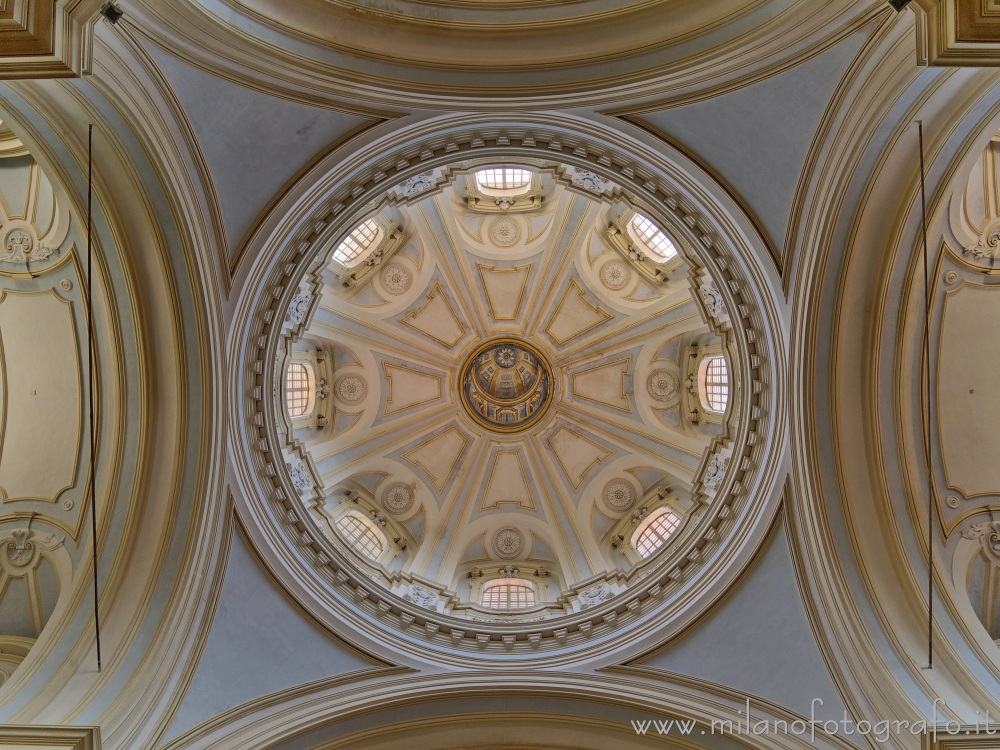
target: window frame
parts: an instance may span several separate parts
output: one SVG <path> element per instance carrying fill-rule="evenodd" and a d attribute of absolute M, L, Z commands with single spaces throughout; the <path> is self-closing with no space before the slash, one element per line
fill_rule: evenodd
<path fill-rule="evenodd" d="M 626 223 L 626 231 L 629 237 L 651 262 L 662 265 L 669 263 L 681 255 L 677 245 L 669 235 L 655 222 L 649 217 L 637 211 L 633 210 Z M 672 252 L 668 255 L 662 255 L 650 242 L 650 238 L 660 237 Z M 648 228 L 654 230 L 647 238 L 635 226 L 637 222 L 646 224 Z"/>
<path fill-rule="evenodd" d="M 283 381 L 283 399 L 286 413 L 291 420 L 309 419 L 316 406 L 316 376 L 315 371 L 311 363 L 293 359 L 286 364 Z M 293 368 L 300 368 L 304 371 L 305 379 L 305 387 L 290 391 L 290 378 Z M 305 391 L 305 404 L 302 411 L 298 413 L 293 413 L 290 401 L 291 392 L 299 393 Z"/>
<path fill-rule="evenodd" d="M 484 195 L 498 197 L 504 196 L 511 197 L 525 195 L 531 191 L 535 176 L 535 171 L 522 166 L 506 165 L 488 165 L 476 169 L 473 174 L 473 179 L 476 189 Z M 498 187 L 484 183 L 480 178 L 483 173 L 501 171 L 503 187 Z M 506 187 L 508 171 L 519 174 L 524 176 L 524 182 L 510 187 Z"/>
<path fill-rule="evenodd" d="M 683 523 L 683 517 L 672 508 L 666 506 L 662 506 L 653 510 L 637 527 L 633 533 L 630 542 L 632 548 L 642 560 L 648 560 L 662 550 L 679 531 Z M 642 540 L 648 535 L 653 535 L 660 542 L 645 552 L 641 548 Z M 660 529 L 660 520 L 670 516 L 673 520 L 672 528 L 664 535 Z"/>
<path fill-rule="evenodd" d="M 374 215 L 362 221 L 341 239 L 331 254 L 331 259 L 347 269 L 353 268 L 364 262 L 379 246 L 383 242 L 387 235 L 386 229 Z M 349 243 L 356 245 L 359 249 L 349 257 L 340 257 L 341 249 Z M 358 232 L 372 231 L 370 227 L 374 227 L 374 233 L 363 245 L 354 237 Z"/>
<path fill-rule="evenodd" d="M 478 605 L 483 608 L 492 611 L 504 613 L 519 613 L 536 607 L 539 603 L 536 589 L 532 582 L 522 578 L 504 577 L 506 578 L 498 578 L 485 582 L 480 593 Z M 507 606 L 501 607 L 485 603 L 489 592 L 502 587 L 506 588 L 506 600 Z M 527 590 L 527 594 L 523 606 L 510 607 L 510 596 L 511 592 L 514 588 Z"/>
<path fill-rule="evenodd" d="M 732 393 L 732 382 L 728 362 L 722 353 L 704 355 L 698 366 L 698 392 L 699 400 L 704 410 L 709 413 L 721 415 L 726 413 Z M 710 380 L 715 363 L 721 362 L 725 379 L 724 381 Z M 725 392 L 723 402 L 720 409 L 714 404 L 718 401 L 713 400 L 712 388 L 724 388 Z"/>
<path fill-rule="evenodd" d="M 338 517 L 332 524 L 341 542 L 353 553 L 367 562 L 376 564 L 380 562 L 389 548 L 388 540 L 383 532 L 370 520 L 360 513 L 352 510 Z M 379 546 L 378 554 L 373 556 L 367 551 L 359 548 L 358 542 L 364 537 L 366 532 Z M 356 535 L 352 541 L 343 527 L 348 524 L 353 524 L 357 528 L 363 529 L 362 533 Z"/>

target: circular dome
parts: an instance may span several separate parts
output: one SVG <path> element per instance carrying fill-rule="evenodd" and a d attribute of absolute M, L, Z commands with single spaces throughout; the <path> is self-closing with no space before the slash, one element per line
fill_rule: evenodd
<path fill-rule="evenodd" d="M 507 338 L 488 342 L 476 348 L 468 358 L 462 370 L 460 397 L 469 415 L 479 424 L 496 432 L 514 432 L 522 430 L 537 422 L 544 414 L 552 398 L 552 380 L 550 367 L 538 349 L 519 339 Z"/>
<path fill-rule="evenodd" d="M 775 506 L 777 478 L 764 468 L 774 443 L 772 358 L 780 355 L 754 277 L 748 274 L 744 236 L 708 234 L 735 225 L 714 223 L 689 198 L 679 199 L 665 170 L 639 183 L 627 161 L 552 159 L 553 135 L 530 125 L 520 146 L 488 147 L 476 130 L 450 132 L 456 154 L 432 158 L 392 180 L 358 173 L 296 215 L 310 217 L 273 258 L 271 288 L 286 290 L 253 316 L 269 325 L 246 339 L 259 377 L 248 389 L 252 472 L 267 488 L 262 494 L 274 523 L 259 530 L 275 540 L 276 573 L 306 584 L 307 606 L 318 618 L 403 648 L 419 648 L 422 658 L 453 660 L 459 652 L 488 664 L 515 651 L 521 659 L 557 649 L 569 660 L 582 651 L 636 644 L 690 620 L 739 573 Z M 723 354 L 731 365 L 730 400 L 724 412 L 706 413 L 699 404 L 698 365 L 707 357 Z M 476 190 L 477 170 L 514 162 L 535 174 L 529 192 L 504 201 Z M 647 216 L 679 248 L 676 256 L 658 260 L 631 251 L 627 226 L 637 212 Z M 364 263 L 347 267 L 333 256 L 337 240 L 368 219 L 382 226 L 383 235 Z M 312 411 L 290 417 L 279 384 L 295 361 L 311 366 Z M 434 127 L 379 155 L 379 163 L 402 165 L 433 153 Z M 637 549 L 636 532 L 663 515 L 678 519 L 654 551 Z M 517 224 L 516 243 L 497 242 L 488 230 L 500 218 Z M 308 298 L 307 313 L 291 315 L 292 299 Z M 337 387 L 346 377 L 353 386 L 348 401 Z M 410 283 L 396 293 L 391 280 L 403 274 Z M 279 536 L 302 552 L 280 553 Z M 603 270 L 620 263 L 612 285 Z M 576 151 L 598 153 L 585 139 Z"/>

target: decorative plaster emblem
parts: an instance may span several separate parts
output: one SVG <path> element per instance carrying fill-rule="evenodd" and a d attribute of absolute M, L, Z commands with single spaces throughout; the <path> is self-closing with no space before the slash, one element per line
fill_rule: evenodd
<path fill-rule="evenodd" d="M 65 511 L 69 511 L 73 509 L 75 504 L 72 499 L 68 498 L 62 502 L 62 507 Z"/>
<path fill-rule="evenodd" d="M 389 511 L 395 513 L 403 513 L 410 509 L 414 500 L 413 488 L 399 481 L 388 486 L 383 493 L 382 498 L 383 506 Z"/>
<path fill-rule="evenodd" d="M 494 204 L 498 206 L 502 210 L 507 210 L 512 207 L 516 203 L 516 199 L 512 197 L 506 196 L 494 197 Z"/>
<path fill-rule="evenodd" d="M 367 384 L 361 376 L 355 375 L 345 375 L 338 380 L 335 385 L 335 393 L 337 398 L 341 401 L 347 404 L 356 404 L 362 401 L 365 397 L 367 393 Z"/>
<path fill-rule="evenodd" d="M 65 291 L 69 291 L 72 290 L 73 286 L 72 282 L 68 279 L 63 279 L 59 282 L 59 286 Z"/>
<path fill-rule="evenodd" d="M 511 527 L 506 527 L 497 531 L 494 537 L 493 546 L 496 553 L 503 558 L 514 558 L 520 553 L 524 545 L 523 537 L 519 531 Z"/>
<path fill-rule="evenodd" d="M 9 231 L 5 238 L 2 250 L 0 250 L 0 261 L 14 263 L 21 263 L 45 260 L 52 255 L 53 250 L 45 245 L 37 244 L 27 231 L 18 227 Z"/>
<path fill-rule="evenodd" d="M 709 460 L 704 473 L 702 480 L 703 485 L 708 489 L 713 490 L 717 489 L 719 485 L 725 477 L 729 464 L 730 458 L 724 458 L 718 454 L 714 454 Z"/>
<path fill-rule="evenodd" d="M 602 267 L 600 273 L 600 279 L 604 286 L 611 290 L 621 290 L 628 282 L 631 275 L 630 269 L 623 262 L 615 260 L 605 263 Z"/>
<path fill-rule="evenodd" d="M 305 462 L 297 458 L 293 458 L 287 465 L 289 470 L 289 474 L 294 487 L 301 493 L 307 493 L 314 489 L 314 482 L 307 466 Z"/>
<path fill-rule="evenodd" d="M 512 345 L 500 345 L 493 350 L 494 360 L 502 369 L 511 369 L 518 360 L 517 351 Z"/>
<path fill-rule="evenodd" d="M 961 531 L 961 536 L 966 539 L 979 539 L 993 529 L 994 522 L 990 521 L 985 521 L 983 522 L 975 523 L 966 528 Z"/>
<path fill-rule="evenodd" d="M 403 183 L 402 190 L 403 196 L 409 198 L 424 192 L 434 187 L 435 183 L 432 172 L 429 171 L 413 176 Z"/>
<path fill-rule="evenodd" d="M 391 294 L 397 295 L 403 293 L 408 290 L 411 284 L 411 273 L 403 266 L 395 263 L 388 265 L 382 272 L 381 279 L 383 287 Z"/>
<path fill-rule="evenodd" d="M 521 430 L 536 422 L 542 415 L 551 400 L 552 392 L 552 380 L 550 368 L 537 350 L 520 340 L 507 339 L 487 343 L 475 350 L 463 367 L 460 389 L 461 400 L 468 413 L 481 425 L 498 432 L 511 432 Z"/>
<path fill-rule="evenodd" d="M 514 578 L 519 577 L 520 573 L 519 568 L 513 565 L 508 565 L 499 569 L 498 572 L 499 576 L 505 578 Z"/>
<path fill-rule="evenodd" d="M 953 495 L 949 495 L 946 499 L 946 503 L 951 509 L 956 509 L 960 506 L 960 502 L 957 496 Z"/>
<path fill-rule="evenodd" d="M 5 549 L 7 559 L 12 566 L 22 568 L 32 565 L 43 550 L 52 551 L 62 546 L 65 541 L 65 537 L 57 537 L 52 534 L 40 534 L 28 528 L 16 528 L 11 530 L 4 535 L 9 537 L 0 543 Z"/>
<path fill-rule="evenodd" d="M 959 279 L 958 273 L 953 270 L 944 273 L 944 281 L 949 284 L 955 283 Z"/>
<path fill-rule="evenodd" d="M 675 398 L 678 394 L 680 389 L 680 385 L 676 375 L 667 370 L 659 369 L 652 372 L 649 377 L 647 383 L 647 389 L 651 396 L 656 399 L 662 401 L 669 401 Z"/>
<path fill-rule="evenodd" d="M 419 606 L 426 608 L 434 609 L 438 601 L 439 597 L 436 592 L 419 584 L 414 583 L 410 584 L 409 591 L 405 598 Z"/>
<path fill-rule="evenodd" d="M 600 194 L 606 192 L 612 185 L 611 181 L 604 178 L 592 172 L 578 169 L 573 175 L 571 179 L 571 183 L 576 186 L 593 193 Z"/>
<path fill-rule="evenodd" d="M 596 605 L 610 598 L 612 593 L 606 582 L 600 582 L 579 592 L 578 597 L 581 603 L 581 609 L 587 609 Z"/>
<path fill-rule="evenodd" d="M 304 319 L 308 311 L 313 296 L 311 291 L 307 289 L 299 289 L 291 300 L 285 319 L 294 325 L 300 324 Z"/>
<path fill-rule="evenodd" d="M 7 542 L 7 554 L 8 558 L 12 564 L 18 567 L 22 567 L 28 565 L 34 557 L 34 543 L 30 541 L 32 532 L 26 528 L 12 529 L 11 534 L 14 540 Z"/>
<path fill-rule="evenodd" d="M 517 243 L 520 238 L 521 231 L 519 225 L 513 218 L 503 216 L 492 219 L 489 228 L 489 236 L 494 245 L 501 247 L 509 247 Z"/>
<path fill-rule="evenodd" d="M 710 316 L 718 320 L 726 316 L 727 312 L 722 296 L 714 281 L 707 281 L 700 286 L 699 290 L 701 297 Z"/>
<path fill-rule="evenodd" d="M 996 521 L 986 521 L 973 524 L 969 527 L 960 533 L 963 538 L 972 540 L 979 539 L 983 542 L 985 548 L 991 552 L 996 557 L 1000 558 L 1000 522 Z"/>
<path fill-rule="evenodd" d="M 964 247 L 965 253 L 971 255 L 977 259 L 992 259 L 1000 257 L 1000 224 L 996 224 L 986 230 L 975 244 Z"/>
<path fill-rule="evenodd" d="M 368 255 L 364 260 L 364 264 L 370 267 L 374 267 L 379 265 L 383 258 L 383 251 L 381 248 L 377 248 Z"/>
<path fill-rule="evenodd" d="M 325 378 L 319 378 L 316 382 L 316 386 L 315 391 L 317 399 L 324 399 L 329 396 L 331 389 Z"/>
<path fill-rule="evenodd" d="M 606 504 L 611 508 L 617 511 L 627 510 L 633 503 L 635 498 L 635 492 L 633 486 L 625 479 L 618 478 L 612 480 L 605 485 L 603 493 L 603 497 Z"/>

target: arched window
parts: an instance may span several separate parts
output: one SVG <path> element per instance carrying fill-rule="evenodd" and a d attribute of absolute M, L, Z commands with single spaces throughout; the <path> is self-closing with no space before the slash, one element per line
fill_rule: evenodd
<path fill-rule="evenodd" d="M 353 266 L 362 261 L 366 255 L 374 249 L 385 233 L 382 228 L 373 218 L 369 218 L 356 227 L 340 244 L 333 253 L 333 258 L 345 266 Z"/>
<path fill-rule="evenodd" d="M 492 581 L 486 584 L 483 589 L 481 605 L 488 608 L 507 611 L 530 608 L 536 604 L 535 590 L 528 582 L 514 578 L 504 578 Z"/>
<path fill-rule="evenodd" d="M 666 508 L 660 508 L 648 517 L 638 528 L 633 536 L 633 545 L 641 557 L 647 558 L 663 546 L 672 534 L 676 531 L 680 524 L 680 517 L 672 511 Z"/>
<path fill-rule="evenodd" d="M 673 243 L 662 230 L 657 227 L 651 220 L 642 214 L 636 213 L 629 223 L 629 232 L 635 240 L 652 260 L 662 262 L 670 259 L 677 255 L 677 250 Z"/>
<path fill-rule="evenodd" d="M 307 365 L 297 362 L 291 362 L 288 367 L 286 374 L 285 394 L 289 417 L 299 417 L 305 415 L 311 406 L 313 386 L 311 368 Z"/>
<path fill-rule="evenodd" d="M 723 413 L 727 407 L 729 394 L 729 381 L 728 370 L 725 359 L 721 354 L 704 358 L 699 369 L 699 392 L 702 404 L 705 409 L 717 413 Z"/>
<path fill-rule="evenodd" d="M 527 169 L 508 167 L 489 167 L 476 172 L 475 176 L 477 184 L 481 190 L 493 192 L 501 191 L 505 194 L 514 195 L 527 192 L 531 181 L 532 173 Z"/>
<path fill-rule="evenodd" d="M 371 560 L 377 560 L 381 555 L 385 547 L 384 539 L 368 520 L 353 513 L 349 513 L 337 520 L 336 527 L 344 541 L 350 548 L 358 554 Z"/>

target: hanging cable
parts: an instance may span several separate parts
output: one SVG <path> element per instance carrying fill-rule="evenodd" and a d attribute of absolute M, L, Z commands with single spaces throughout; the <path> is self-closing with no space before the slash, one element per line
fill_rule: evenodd
<path fill-rule="evenodd" d="M 97 524 L 96 517 L 97 511 L 95 485 L 96 477 L 94 386 L 94 363 L 93 346 L 94 334 L 93 311 L 94 304 L 92 276 L 92 139 L 93 124 L 88 124 L 88 187 L 87 210 L 87 300 L 88 352 L 89 363 L 88 372 L 90 458 L 89 485 L 91 512 L 94 611 L 96 636 L 96 648 L 98 672 L 102 670 L 99 611 L 98 584 Z"/>
<path fill-rule="evenodd" d="M 925 162 L 922 121 L 917 120 L 920 157 L 920 174 L 922 221 L 923 263 L 924 287 L 924 323 L 923 350 L 925 360 L 924 381 L 926 418 L 925 423 L 925 458 L 927 469 L 928 493 L 927 537 L 928 551 L 928 576 L 927 587 L 928 609 L 927 629 L 928 643 L 928 669 L 933 668 L 933 525 L 933 467 L 931 461 L 932 455 L 930 353 L 930 327 L 931 295 L 929 283 L 929 267 L 927 233 L 925 171 Z"/>

